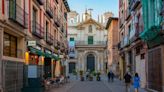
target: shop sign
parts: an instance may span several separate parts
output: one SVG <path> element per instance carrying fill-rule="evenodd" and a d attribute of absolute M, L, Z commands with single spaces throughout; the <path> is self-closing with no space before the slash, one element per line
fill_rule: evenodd
<path fill-rule="evenodd" d="M 59 58 L 64 58 L 64 56 L 63 55 L 59 55 Z"/>
<path fill-rule="evenodd" d="M 28 41 L 28 46 L 36 46 L 36 41 Z"/>

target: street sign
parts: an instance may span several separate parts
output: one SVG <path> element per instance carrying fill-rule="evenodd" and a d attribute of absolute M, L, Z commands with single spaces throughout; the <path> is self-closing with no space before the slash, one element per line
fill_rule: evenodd
<path fill-rule="evenodd" d="M 36 41 L 28 41 L 28 46 L 36 46 Z"/>

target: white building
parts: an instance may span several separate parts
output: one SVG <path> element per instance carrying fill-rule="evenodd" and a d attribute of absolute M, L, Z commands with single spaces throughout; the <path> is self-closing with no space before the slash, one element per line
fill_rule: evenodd
<path fill-rule="evenodd" d="M 70 50 L 72 53 L 70 54 L 70 58 L 68 62 L 68 68 L 69 68 L 67 72 L 72 73 L 73 70 L 79 71 L 81 70 L 85 72 L 88 70 L 93 71 L 104 73 L 106 71 L 107 67 L 107 31 L 103 25 L 104 24 L 99 21 L 99 18 L 98 21 L 97 21 L 92 18 L 91 12 L 88 13 L 87 9 L 84 14 L 83 13 L 81 18 L 80 16 L 77 12 L 73 11 L 69 13 L 68 14 L 68 37 L 67 37 L 70 44 L 69 44 L 71 48 Z"/>

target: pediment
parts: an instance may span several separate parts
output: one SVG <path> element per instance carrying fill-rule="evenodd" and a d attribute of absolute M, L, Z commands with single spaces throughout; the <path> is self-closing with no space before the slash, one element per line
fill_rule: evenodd
<path fill-rule="evenodd" d="M 86 25 L 88 25 L 92 24 L 96 26 L 97 28 L 95 29 L 100 29 L 101 30 L 105 29 L 105 27 L 99 23 L 94 20 L 94 19 L 91 18 L 87 20 L 83 22 L 82 22 L 79 24 L 77 26 L 78 29 L 82 29 L 85 28 Z"/>

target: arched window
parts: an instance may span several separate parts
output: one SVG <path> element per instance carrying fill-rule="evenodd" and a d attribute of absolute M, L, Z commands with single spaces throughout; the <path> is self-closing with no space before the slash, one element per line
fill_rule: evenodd
<path fill-rule="evenodd" d="M 89 25 L 89 33 L 92 33 L 92 25 Z"/>

